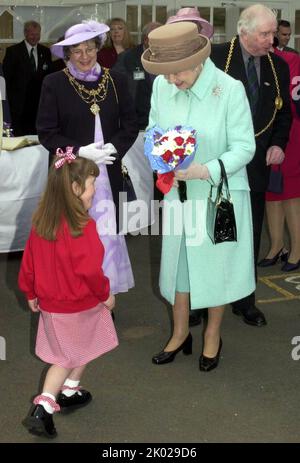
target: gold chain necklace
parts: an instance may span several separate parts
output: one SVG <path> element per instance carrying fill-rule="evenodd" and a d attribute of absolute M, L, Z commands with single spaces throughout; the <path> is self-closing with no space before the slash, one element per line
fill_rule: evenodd
<path fill-rule="evenodd" d="M 271 119 L 267 125 L 261 130 L 255 134 L 255 138 L 259 136 L 267 130 L 269 129 L 269 128 L 273 123 L 275 119 L 277 112 L 277 111 L 281 109 L 283 105 L 283 101 L 280 95 L 280 89 L 278 79 L 274 65 L 274 64 L 270 55 L 268 52 L 267 56 L 270 63 L 274 78 L 276 87 L 277 95 L 274 102 L 274 111 Z M 233 37 L 231 41 L 230 46 L 229 52 L 227 58 L 225 68 L 223 72 L 228 73 L 229 66 L 231 62 L 232 57 L 235 44 L 237 37 Z"/>
<path fill-rule="evenodd" d="M 109 80 L 112 80 L 108 68 L 103 68 L 104 73 L 96 89 L 90 89 L 92 90 L 87 89 L 84 85 L 78 83 L 78 82 L 71 74 L 66 67 L 63 71 L 66 75 L 70 83 L 76 92 L 82 99 L 85 102 L 90 105 L 90 110 L 95 116 L 99 113 L 100 109 L 99 103 L 101 103 L 106 98 L 108 89 Z"/>

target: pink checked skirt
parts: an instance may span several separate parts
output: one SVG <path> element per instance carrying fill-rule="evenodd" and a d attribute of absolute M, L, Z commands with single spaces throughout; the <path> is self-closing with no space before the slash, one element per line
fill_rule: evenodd
<path fill-rule="evenodd" d="M 111 350 L 118 346 L 118 339 L 110 311 L 100 302 L 96 307 L 82 312 L 68 314 L 62 313 L 51 313 L 40 310 L 40 315 L 36 343 L 36 355 L 45 362 L 67 368 L 75 368 L 83 365 Z"/>

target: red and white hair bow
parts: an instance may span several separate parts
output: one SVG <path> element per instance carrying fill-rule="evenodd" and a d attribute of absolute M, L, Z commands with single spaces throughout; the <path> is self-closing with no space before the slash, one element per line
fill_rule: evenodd
<path fill-rule="evenodd" d="M 58 148 L 56 151 L 56 156 L 60 158 L 54 163 L 56 169 L 58 169 L 64 165 L 67 161 L 68 164 L 72 162 L 72 161 L 76 159 L 76 155 L 73 154 L 73 147 L 68 146 L 67 145 L 65 153 L 61 148 Z"/>

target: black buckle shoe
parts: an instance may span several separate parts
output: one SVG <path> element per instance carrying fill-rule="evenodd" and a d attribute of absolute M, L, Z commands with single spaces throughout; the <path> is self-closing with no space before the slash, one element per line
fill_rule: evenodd
<path fill-rule="evenodd" d="M 43 406 L 38 404 L 34 406 L 31 413 L 27 416 L 23 422 L 23 425 L 32 433 L 36 435 L 40 436 L 44 435 L 49 438 L 54 438 L 57 434 L 54 424 L 53 419 L 53 415 L 49 413 L 45 410 Z"/>
<path fill-rule="evenodd" d="M 199 367 L 200 371 L 204 371 L 206 372 L 210 371 L 214 369 L 218 366 L 220 355 L 223 343 L 221 337 L 220 339 L 218 351 L 216 356 L 212 358 L 204 356 L 203 353 L 200 357 L 199 362 Z"/>
<path fill-rule="evenodd" d="M 264 314 L 256 307 L 256 306 L 252 305 L 245 310 L 241 310 L 234 307 L 233 306 L 232 311 L 235 315 L 242 316 L 244 322 L 250 325 L 259 327 L 267 324 Z"/>
<path fill-rule="evenodd" d="M 88 405 L 88 403 L 92 400 L 92 396 L 90 392 L 83 389 L 80 389 L 80 391 L 76 391 L 72 396 L 68 397 L 62 393 L 62 392 L 58 394 L 57 398 L 57 402 L 61 408 L 61 413 L 66 414 L 75 410 L 78 408 Z"/>
<path fill-rule="evenodd" d="M 157 364 L 157 365 L 169 363 L 173 361 L 178 352 L 182 351 L 185 355 L 189 355 L 192 354 L 192 336 L 190 332 L 185 340 L 176 350 L 167 352 L 168 351 L 162 351 L 154 356 L 153 355 L 152 362 L 152 363 Z"/>

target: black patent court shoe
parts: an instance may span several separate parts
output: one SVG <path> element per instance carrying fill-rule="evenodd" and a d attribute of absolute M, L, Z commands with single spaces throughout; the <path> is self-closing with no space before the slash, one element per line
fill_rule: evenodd
<path fill-rule="evenodd" d="M 78 392 L 69 397 L 60 392 L 57 398 L 57 402 L 61 408 L 61 413 L 65 414 L 87 405 L 92 400 L 92 396 L 90 392 L 83 389 L 80 389 L 80 393 Z"/>
<path fill-rule="evenodd" d="M 204 356 L 203 353 L 200 357 L 199 362 L 199 367 L 200 371 L 205 371 L 207 372 L 212 370 L 218 366 L 220 355 L 222 347 L 222 340 L 220 337 L 220 341 L 218 351 L 216 356 L 212 358 Z"/>
<path fill-rule="evenodd" d="M 276 264 L 279 258 L 280 258 L 281 262 L 286 262 L 288 257 L 288 251 L 285 251 L 283 247 L 273 258 L 265 258 L 260 261 L 257 265 L 260 267 L 267 267 L 272 266 Z"/>
<path fill-rule="evenodd" d="M 169 363 L 173 361 L 178 352 L 182 351 L 184 355 L 188 355 L 192 354 L 192 336 L 190 332 L 185 340 L 176 350 L 167 352 L 168 351 L 162 351 L 154 356 L 152 358 L 152 363 L 157 364 L 157 365 Z"/>
<path fill-rule="evenodd" d="M 53 415 L 49 413 L 45 410 L 43 406 L 38 404 L 39 405 L 35 405 L 31 412 L 25 419 L 23 422 L 24 426 L 32 433 L 39 436 L 43 435 L 49 438 L 56 437 L 57 433 L 54 424 L 53 419 Z"/>

